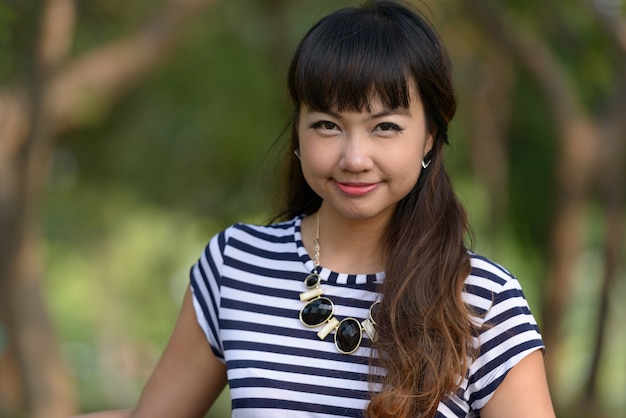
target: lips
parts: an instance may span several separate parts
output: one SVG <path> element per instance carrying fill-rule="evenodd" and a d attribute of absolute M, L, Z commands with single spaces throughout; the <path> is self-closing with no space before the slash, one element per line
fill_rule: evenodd
<path fill-rule="evenodd" d="M 350 182 L 336 182 L 338 188 L 344 193 L 353 196 L 362 196 L 367 194 L 371 192 L 377 188 L 379 183 Z"/>

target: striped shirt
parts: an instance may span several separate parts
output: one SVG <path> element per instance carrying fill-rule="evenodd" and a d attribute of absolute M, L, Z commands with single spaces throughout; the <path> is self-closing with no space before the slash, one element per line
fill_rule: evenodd
<path fill-rule="evenodd" d="M 379 390 L 368 382 L 368 373 L 382 373 L 369 367 L 370 341 L 365 332 L 360 348 L 348 356 L 337 351 L 332 334 L 321 340 L 315 335 L 320 328 L 307 328 L 299 321 L 299 313 L 305 303 L 300 301 L 299 294 L 307 290 L 303 281 L 315 265 L 303 246 L 300 229 L 301 216 L 288 221 L 267 226 L 236 224 L 213 237 L 199 260 L 191 269 L 191 285 L 197 319 L 215 355 L 226 364 L 234 417 L 306 417 L 327 418 L 344 416 L 362 417 L 372 391 Z M 491 397 L 510 369 L 528 354 L 543 347 L 540 334 L 518 281 L 505 269 L 482 257 L 471 254 L 472 271 L 466 280 L 465 300 L 481 316 L 475 320 L 489 324 L 475 341 L 480 347 L 479 357 L 472 364 L 457 393 L 443 400 L 438 407 L 438 417 L 475 417 Z M 322 267 L 320 273 L 324 295 L 334 302 L 336 319 L 351 317 L 361 321 L 367 318 L 370 305 L 380 297 L 376 291 L 385 274 L 347 274 L 337 273 Z"/>

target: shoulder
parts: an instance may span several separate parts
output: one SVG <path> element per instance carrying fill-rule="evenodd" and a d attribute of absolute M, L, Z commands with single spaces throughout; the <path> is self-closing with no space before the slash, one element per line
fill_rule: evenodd
<path fill-rule="evenodd" d="M 266 225 L 260 225 L 248 223 L 238 223 L 230 226 L 216 234 L 211 238 L 197 261 L 192 268 L 192 277 L 208 282 L 210 277 L 215 283 L 220 282 L 226 266 L 238 269 L 248 270 L 274 262 L 294 258 L 297 254 L 296 233 L 299 223 L 299 217 L 285 222 Z"/>
<path fill-rule="evenodd" d="M 505 286 L 512 280 L 517 280 L 509 270 L 486 257 L 477 254 L 469 251 L 471 269 L 471 273 L 466 280 L 466 284 L 471 284 L 485 286 L 492 290 L 496 290 L 501 287 Z"/>
<path fill-rule="evenodd" d="M 498 304 L 505 302 L 509 303 L 516 300 L 518 304 L 525 306 L 526 302 L 521 285 L 517 278 L 508 270 L 499 264 L 483 256 L 470 252 L 470 257 L 471 271 L 466 279 L 463 296 L 466 303 L 473 307 L 477 314 L 482 315 Z"/>
<path fill-rule="evenodd" d="M 224 234 L 229 238 L 237 238 L 241 239 L 247 237 L 250 239 L 254 239 L 272 242 L 281 242 L 286 240 L 293 239 L 294 233 L 298 224 L 299 226 L 299 218 L 294 218 L 287 221 L 275 223 L 267 225 L 263 225 L 248 223 L 238 223 L 231 226 L 224 231 Z"/>
<path fill-rule="evenodd" d="M 212 237 L 204 250 L 201 260 L 206 259 L 218 266 L 226 264 L 240 263 L 244 260 L 257 265 L 263 260 L 277 260 L 294 257 L 298 250 L 299 230 L 299 217 L 287 221 L 266 225 L 261 225 L 249 223 L 238 223 L 230 226 Z"/>
<path fill-rule="evenodd" d="M 208 243 L 207 249 L 216 246 L 223 252 L 225 247 L 242 243 L 247 243 L 262 246 L 271 243 L 291 242 L 294 238 L 298 217 L 287 221 L 265 225 L 249 223 L 236 223 L 226 228 L 213 236 Z"/>
<path fill-rule="evenodd" d="M 474 410 L 479 410 L 486 404 L 509 371 L 524 358 L 533 352 L 544 347 L 539 329 L 517 278 L 504 267 L 484 257 L 471 253 L 471 273 L 466 279 L 463 297 L 473 314 L 473 320 L 479 328 L 475 344 L 479 351 L 476 359 L 471 364 L 466 383 L 466 397 Z"/>

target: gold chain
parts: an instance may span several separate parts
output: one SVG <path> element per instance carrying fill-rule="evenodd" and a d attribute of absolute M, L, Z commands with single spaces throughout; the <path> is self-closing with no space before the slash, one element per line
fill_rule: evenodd
<path fill-rule="evenodd" d="M 320 231 L 320 215 L 319 210 L 316 213 L 315 231 L 314 248 L 314 270 L 316 273 L 320 264 L 320 247 L 319 243 Z"/>
<path fill-rule="evenodd" d="M 320 265 L 319 261 L 320 257 L 320 247 L 319 243 L 320 231 L 320 214 L 318 209 L 315 216 L 314 260 L 313 258 L 314 267 L 313 272 L 306 277 L 304 282 L 306 287 L 311 290 L 300 293 L 300 300 L 304 302 L 308 302 L 302 309 L 300 313 L 300 319 L 303 324 L 309 326 L 302 318 L 303 312 L 311 302 L 321 298 L 324 293 L 320 284 L 321 280 L 318 269 Z M 370 307 L 368 318 L 360 322 L 353 318 L 347 318 L 340 322 L 331 313 L 327 320 L 325 326 L 316 334 L 320 340 L 324 340 L 328 334 L 339 329 L 343 323 L 351 321 L 359 326 L 360 332 L 366 331 L 372 341 L 376 341 L 376 324 L 373 317 L 373 309 L 378 303 L 376 300 Z M 361 338 L 352 351 L 343 351 L 337 344 L 337 340 L 335 337 L 335 344 L 341 353 L 348 354 L 354 352 L 361 345 Z M 332 301 L 325 297 L 328 303 L 332 305 Z"/>

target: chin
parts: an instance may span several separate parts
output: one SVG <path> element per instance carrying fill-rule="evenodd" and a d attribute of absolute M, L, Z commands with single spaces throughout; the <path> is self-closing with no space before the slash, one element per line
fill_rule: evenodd
<path fill-rule="evenodd" d="M 390 208 L 380 210 L 356 209 L 351 209 L 341 210 L 337 212 L 342 216 L 347 219 L 354 220 L 366 220 L 378 218 L 387 218 L 391 216 L 394 211 Z"/>

